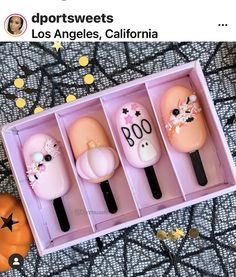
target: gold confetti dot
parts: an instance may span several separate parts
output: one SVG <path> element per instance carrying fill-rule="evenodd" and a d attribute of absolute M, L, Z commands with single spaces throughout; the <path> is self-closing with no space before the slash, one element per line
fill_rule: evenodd
<path fill-rule="evenodd" d="M 16 88 L 22 88 L 24 85 L 24 80 L 21 78 L 17 78 L 14 80 L 14 84 Z"/>
<path fill-rule="evenodd" d="M 94 81 L 94 76 L 91 74 L 86 74 L 84 77 L 84 82 L 87 84 L 92 84 Z"/>
<path fill-rule="evenodd" d="M 39 106 L 37 106 L 34 110 L 34 114 L 39 113 L 45 110 L 41 107 Z"/>
<path fill-rule="evenodd" d="M 16 101 L 16 106 L 19 108 L 23 108 L 26 104 L 26 103 L 25 99 L 22 98 L 18 98 L 14 101 Z"/>
<path fill-rule="evenodd" d="M 197 238 L 199 235 L 199 230 L 196 228 L 191 228 L 189 231 L 189 236 L 192 238 Z"/>
<path fill-rule="evenodd" d="M 167 233 L 163 230 L 159 230 L 156 235 L 156 237 L 160 240 L 165 240 L 167 237 Z"/>
<path fill-rule="evenodd" d="M 66 102 L 72 102 L 76 100 L 76 97 L 74 95 L 70 94 L 66 97 Z"/>
<path fill-rule="evenodd" d="M 89 61 L 89 60 L 88 56 L 81 56 L 78 61 L 80 65 L 84 67 L 88 65 Z"/>

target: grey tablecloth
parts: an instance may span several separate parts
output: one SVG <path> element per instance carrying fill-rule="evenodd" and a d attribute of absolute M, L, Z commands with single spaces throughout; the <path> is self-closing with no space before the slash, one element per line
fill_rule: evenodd
<path fill-rule="evenodd" d="M 236 161 L 236 125 L 235 121 L 236 103 L 236 43 L 207 42 L 157 43 L 62 43 L 63 47 L 58 53 L 51 47 L 52 43 L 0 43 L 0 125 L 26 116 L 32 113 L 35 107 L 39 105 L 45 109 L 65 102 L 65 97 L 72 91 L 79 97 L 159 71 L 194 60 L 199 59 L 203 70 L 235 163 Z M 102 237 L 98 240 L 92 240 L 40 258 L 34 243 L 21 269 L 7 271 L 3 276 L 143 276 L 236 276 L 236 249 L 234 245 L 236 241 L 236 203 L 235 194 L 231 193 L 166 215 Z M 201 233 L 201 237 L 195 240 L 191 239 L 188 235 L 176 242 L 166 241 L 162 243 L 156 238 L 155 234 L 158 229 L 168 230 L 176 227 L 183 228 L 186 234 L 191 227 L 197 227 Z M 8 162 L 1 142 L 0 147 L 0 172 L 1 192 L 8 192 L 14 195 L 18 195 Z M 28 91 L 16 89 L 12 84 L 17 75 L 25 77 Z M 78 65 L 77 58 L 85 53 L 91 58 L 89 65 L 83 68 Z M 27 106 L 23 109 L 16 108 L 14 100 L 16 95 L 27 99 Z M 94 75 L 95 81 L 93 85 L 87 86 L 83 83 L 82 76 L 90 72 Z"/>

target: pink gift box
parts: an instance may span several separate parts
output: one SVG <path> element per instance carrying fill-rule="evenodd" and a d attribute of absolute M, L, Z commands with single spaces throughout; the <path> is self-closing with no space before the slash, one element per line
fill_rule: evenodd
<path fill-rule="evenodd" d="M 17 187 L 40 255 L 44 255 L 79 243 L 173 211 L 235 190 L 236 177 L 234 164 L 199 63 L 196 61 L 151 75 L 84 97 L 73 102 L 61 105 L 3 126 L 2 131 L 3 140 L 16 182 Z M 163 94 L 169 87 L 178 84 L 193 89 L 200 100 L 208 126 L 208 136 L 206 144 L 199 150 L 208 179 L 208 183 L 205 187 L 198 186 L 189 155 L 175 150 L 169 142 L 160 111 L 160 101 Z M 68 232 L 62 232 L 59 227 L 55 212 L 51 202 L 39 199 L 33 192 L 26 175 L 26 168 L 22 153 L 22 146 L 27 138 L 31 135 L 40 132 L 45 133 L 54 137 L 62 147 L 71 183 L 71 187 L 68 193 L 62 197 L 71 227 Z M 109 181 L 119 210 L 114 214 L 109 213 L 101 191 L 98 185 L 87 182 L 79 177 L 76 170 L 74 158 L 68 138 L 68 129 L 75 120 L 84 116 L 90 116 L 95 118 L 102 124 L 106 131 L 113 147 L 117 151 L 121 163 L 115 174 Z M 143 169 L 134 168 L 126 160 L 117 131 L 115 115 L 117 110 L 124 104 L 132 101 L 142 103 L 148 110 L 151 116 L 161 144 L 161 157 L 154 167 L 163 195 L 161 199 L 153 198 Z"/>

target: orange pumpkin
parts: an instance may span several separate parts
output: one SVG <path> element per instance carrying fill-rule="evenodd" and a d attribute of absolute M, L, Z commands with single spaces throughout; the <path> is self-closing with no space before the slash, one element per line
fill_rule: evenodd
<path fill-rule="evenodd" d="M 8 270 L 11 268 L 8 262 L 9 257 L 13 254 L 19 254 L 24 257 L 26 256 L 28 252 L 33 239 L 24 211 L 22 204 L 14 197 L 8 194 L 0 194 L 0 273 Z"/>

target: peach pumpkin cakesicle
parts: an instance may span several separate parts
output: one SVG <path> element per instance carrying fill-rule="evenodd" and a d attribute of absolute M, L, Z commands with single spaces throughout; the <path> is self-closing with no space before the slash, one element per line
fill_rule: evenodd
<path fill-rule="evenodd" d="M 192 161 L 193 166 L 196 176 L 199 185 L 203 186 L 207 184 L 207 179 L 201 159 L 198 150 L 203 146 L 205 142 L 207 137 L 207 133 L 205 121 L 202 109 L 199 104 L 198 99 L 194 92 L 186 87 L 180 86 L 173 86 L 166 91 L 162 99 L 161 106 L 162 117 L 163 117 L 169 140 L 175 149 L 181 152 L 189 153 Z"/>
<path fill-rule="evenodd" d="M 103 127 L 96 119 L 91 117 L 85 116 L 86 117 L 79 118 L 70 126 L 69 133 L 69 138 L 74 156 L 76 160 L 76 166 L 77 172 L 81 178 L 91 183 L 100 184 L 101 189 L 108 209 L 110 213 L 116 213 L 118 209 L 116 202 L 109 184 L 109 179 L 114 175 L 117 168 L 119 164 L 118 156 L 116 152 L 110 145 L 109 140 Z"/>

